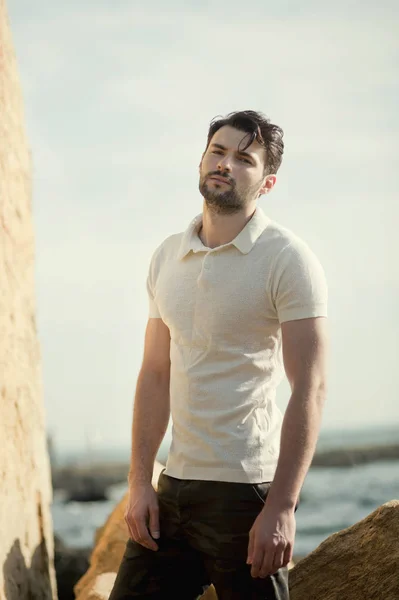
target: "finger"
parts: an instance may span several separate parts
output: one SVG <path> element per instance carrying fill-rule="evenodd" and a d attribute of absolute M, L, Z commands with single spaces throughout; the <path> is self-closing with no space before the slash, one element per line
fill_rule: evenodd
<path fill-rule="evenodd" d="M 289 544 L 288 544 L 285 550 L 283 560 L 283 565 L 281 566 L 285 566 L 289 564 L 293 557 L 293 545 Z"/>
<path fill-rule="evenodd" d="M 252 559 L 251 576 L 255 578 L 259 576 L 260 570 L 262 566 L 264 558 L 264 552 L 263 548 L 255 543 L 255 545 Z"/>
<path fill-rule="evenodd" d="M 252 564 L 254 549 L 254 535 L 250 531 L 249 538 L 248 549 L 247 560 L 247 564 Z"/>
<path fill-rule="evenodd" d="M 125 520 L 128 528 L 129 534 L 132 540 L 133 541 L 138 543 L 138 541 L 139 535 L 138 535 L 134 520 L 132 516 L 126 513 Z"/>
<path fill-rule="evenodd" d="M 259 568 L 258 576 L 262 578 L 267 577 L 271 573 L 272 567 L 273 561 L 274 563 L 275 549 L 269 546 L 265 548 L 265 550 L 262 563 Z"/>
<path fill-rule="evenodd" d="M 133 541 L 137 542 L 138 536 L 137 530 L 133 522 L 131 520 L 129 524 L 129 530 Z"/>
<path fill-rule="evenodd" d="M 160 535 L 159 514 L 159 510 L 158 505 L 156 505 L 151 508 L 150 509 L 149 528 L 151 536 L 155 539 L 159 539 Z"/>
<path fill-rule="evenodd" d="M 158 548 L 157 544 L 154 541 L 149 534 L 146 524 L 143 518 L 139 520 L 137 518 L 135 521 L 138 537 L 137 541 L 142 545 L 148 549 L 156 551 Z"/>
<path fill-rule="evenodd" d="M 274 575 L 272 574 L 276 573 L 283 565 L 284 557 L 284 552 L 285 548 L 284 546 L 281 546 L 277 547 L 275 552 L 273 561 L 269 572 L 262 576 Z M 263 568 L 262 570 L 262 575 L 263 573 Z"/>
<path fill-rule="evenodd" d="M 131 538 L 131 539 L 135 540 L 136 537 L 135 532 L 132 525 L 131 520 L 128 513 L 126 513 L 124 517 L 126 524 L 128 529 L 129 535 Z"/>

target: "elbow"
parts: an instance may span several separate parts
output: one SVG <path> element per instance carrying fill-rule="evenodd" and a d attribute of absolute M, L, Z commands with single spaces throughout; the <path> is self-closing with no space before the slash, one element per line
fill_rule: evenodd
<path fill-rule="evenodd" d="M 150 368 L 146 367 L 141 369 L 139 376 L 140 381 L 148 385 L 165 388 L 169 388 L 170 382 L 170 369 L 160 369 Z"/>
<path fill-rule="evenodd" d="M 314 393 L 316 401 L 320 406 L 321 407 L 323 407 L 327 396 L 327 385 L 326 381 L 322 380 L 318 385 Z"/>
<path fill-rule="evenodd" d="M 317 404 L 323 407 L 327 394 L 327 382 L 325 377 L 314 377 L 314 378 L 297 381 L 291 383 L 291 387 L 292 395 Z"/>
<path fill-rule="evenodd" d="M 320 375 L 313 378 L 309 383 L 309 395 L 316 400 L 323 403 L 326 397 L 327 393 L 327 382 L 325 377 Z"/>

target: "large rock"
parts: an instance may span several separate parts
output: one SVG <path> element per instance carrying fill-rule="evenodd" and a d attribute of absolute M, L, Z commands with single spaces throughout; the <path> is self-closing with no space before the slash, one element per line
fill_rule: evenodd
<path fill-rule="evenodd" d="M 351 527 L 332 535 L 313 552 L 297 564 L 290 572 L 290 584 L 291 600 L 399 600 L 399 500 L 394 500 L 383 505 L 363 520 Z"/>
<path fill-rule="evenodd" d="M 1 442 L 0 463 L 0 600 L 49 600 L 57 596 L 53 563 L 53 535 L 50 513 L 51 491 L 49 462 L 47 453 L 38 340 L 36 330 L 34 284 L 34 240 L 31 213 L 31 161 L 24 130 L 24 118 L 21 94 L 6 8 L 4 0 L 0 0 L 0 277 L 0 438 Z"/>

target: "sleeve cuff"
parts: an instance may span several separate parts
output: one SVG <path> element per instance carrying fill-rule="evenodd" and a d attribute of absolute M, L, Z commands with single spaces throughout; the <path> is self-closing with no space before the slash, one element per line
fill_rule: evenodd
<path fill-rule="evenodd" d="M 154 301 L 150 299 L 149 306 L 149 318 L 161 318 L 158 308 Z"/>
<path fill-rule="evenodd" d="M 280 323 L 296 320 L 319 317 L 327 317 L 328 315 L 327 306 L 323 304 L 317 304 L 319 305 L 307 306 L 303 306 L 287 308 L 279 312 L 278 317 Z"/>

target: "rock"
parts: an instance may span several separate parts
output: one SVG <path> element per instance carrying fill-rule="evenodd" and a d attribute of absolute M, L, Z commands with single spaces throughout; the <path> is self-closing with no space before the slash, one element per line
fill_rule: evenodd
<path fill-rule="evenodd" d="M 109 487 L 119 483 L 126 482 L 129 469 L 129 462 L 111 462 L 105 463 L 100 461 L 93 464 L 80 464 L 63 467 L 53 467 L 52 472 L 52 483 L 55 490 L 61 489 L 67 491 L 67 496 L 73 494 L 75 491 L 95 489 L 95 491 L 99 490 L 103 492 Z"/>
<path fill-rule="evenodd" d="M 96 577 L 92 588 L 88 596 L 88 600 L 108 600 L 111 591 L 115 582 L 117 573 L 113 572 L 104 573 Z"/>
<path fill-rule="evenodd" d="M 5 1 L 0 0 L 0 274 L 0 404 L 1 408 L 0 425 L 1 450 L 0 455 L 0 600 L 49 600 L 56 597 L 55 573 L 53 566 L 53 536 L 50 506 L 52 496 L 49 463 L 46 443 L 45 422 L 42 389 L 40 355 L 35 316 L 34 269 L 34 237 L 31 212 L 31 159 L 25 133 L 23 107 L 17 67 L 11 36 Z"/>
<path fill-rule="evenodd" d="M 108 488 L 113 485 L 126 482 L 129 469 L 129 464 L 125 462 L 108 463 L 98 462 L 98 463 L 86 465 L 79 464 L 60 468 L 53 467 L 52 472 L 52 482 L 54 490 L 61 490 L 65 491 L 65 502 L 75 501 L 76 502 L 92 502 L 108 500 Z"/>
<path fill-rule="evenodd" d="M 355 525 L 332 535 L 313 552 L 301 561 L 291 570 L 289 575 L 291 600 L 399 600 L 399 500 L 393 500 L 380 507 L 366 518 Z"/>
<path fill-rule="evenodd" d="M 386 445 L 381 445 L 353 447 L 335 449 L 317 452 L 314 457 L 312 463 L 312 467 L 347 467 L 357 465 L 390 460 L 399 460 L 399 444 L 388 444 Z"/>
<path fill-rule="evenodd" d="M 87 571 L 90 565 L 89 559 L 91 552 L 91 548 L 70 548 L 63 543 L 59 538 L 55 537 L 54 546 L 55 551 L 54 562 L 55 566 L 58 595 L 58 600 L 75 600 L 74 587 L 78 581 Z"/>
<path fill-rule="evenodd" d="M 104 501 L 108 500 L 107 491 L 107 486 L 104 486 L 102 482 L 93 477 L 87 476 L 80 481 L 68 491 L 65 501 L 68 502 L 91 502 Z"/>

